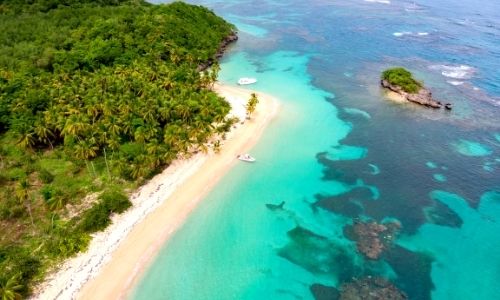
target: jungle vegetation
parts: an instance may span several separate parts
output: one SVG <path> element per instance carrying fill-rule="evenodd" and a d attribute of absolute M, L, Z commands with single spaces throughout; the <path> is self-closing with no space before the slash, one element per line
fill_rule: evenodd
<path fill-rule="evenodd" d="M 413 78 L 412 73 L 407 70 L 401 67 L 395 67 L 397 68 L 386 69 L 382 74 L 382 79 L 388 81 L 392 85 L 398 86 L 402 88 L 405 92 L 410 93 L 416 93 L 422 88 L 422 84 Z"/>
<path fill-rule="evenodd" d="M 26 297 L 35 283 L 42 279 L 46 271 L 64 259 L 86 249 L 92 233 L 103 229 L 111 222 L 110 217 L 113 213 L 121 213 L 131 205 L 127 194 L 176 158 L 207 150 L 210 142 L 222 138 L 235 120 L 226 118 L 230 104 L 209 89 L 217 78 L 218 66 L 199 73 L 198 66 L 215 55 L 222 40 L 234 31 L 234 27 L 205 8 L 177 2 L 166 5 L 152 5 L 142 1 L 104 0 L 93 1 L 59 0 L 2 0 L 0 4 L 0 270 L 0 297 L 4 299 Z"/>

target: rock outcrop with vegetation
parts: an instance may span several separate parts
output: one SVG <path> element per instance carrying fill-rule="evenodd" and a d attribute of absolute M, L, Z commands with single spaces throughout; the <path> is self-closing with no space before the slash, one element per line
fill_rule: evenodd
<path fill-rule="evenodd" d="M 397 68 L 393 68 L 386 70 L 382 73 L 381 86 L 398 94 L 405 99 L 410 102 L 433 108 L 440 108 L 444 105 L 440 102 L 434 99 L 431 92 L 424 87 L 422 83 L 414 79 L 411 73 L 405 69 L 399 67 Z M 447 109 L 451 109 L 451 104 L 448 103 L 443 106 Z"/>
<path fill-rule="evenodd" d="M 126 191 L 133 189 L 177 158 L 198 151 L 206 151 L 208 138 L 222 137 L 234 121 L 226 118 L 230 105 L 210 89 L 216 79 L 218 69 L 216 59 L 221 56 L 220 48 L 235 40 L 234 27 L 205 8 L 177 2 L 166 5 L 153 5 L 143 1 L 103 0 L 44 0 L 36 1 L 0 0 L 0 270 L 0 292 L 25 297 L 33 283 L 41 279 L 47 270 L 64 259 L 86 249 L 91 233 L 104 229 L 110 222 L 110 214 L 122 212 L 130 206 Z M 200 73 L 198 67 L 208 62 L 216 66 Z"/>

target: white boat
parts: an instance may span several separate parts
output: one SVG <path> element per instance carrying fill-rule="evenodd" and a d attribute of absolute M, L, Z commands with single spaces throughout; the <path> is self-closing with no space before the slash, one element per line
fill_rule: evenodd
<path fill-rule="evenodd" d="M 248 154 L 241 154 L 243 155 L 238 155 L 237 158 L 242 161 L 249 162 L 255 162 L 256 160 L 256 159 Z"/>
<path fill-rule="evenodd" d="M 252 84 L 257 82 L 257 79 L 253 78 L 243 77 L 238 80 L 238 84 L 241 85 L 247 85 Z"/>

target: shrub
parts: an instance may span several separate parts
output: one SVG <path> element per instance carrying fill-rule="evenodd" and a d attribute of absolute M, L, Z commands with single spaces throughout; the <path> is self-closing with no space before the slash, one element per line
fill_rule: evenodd
<path fill-rule="evenodd" d="M 8 181 L 8 179 L 5 175 L 1 174 L 0 175 L 0 186 L 6 184 Z"/>
<path fill-rule="evenodd" d="M 84 213 L 81 221 L 79 225 L 79 229 L 87 233 L 91 233 L 103 230 L 111 223 L 109 216 L 109 211 L 103 203 L 98 203 Z"/>
<path fill-rule="evenodd" d="M 21 168 L 13 168 L 9 170 L 8 170 L 5 175 L 6 178 L 11 181 L 17 181 L 23 178 L 27 177 L 27 173 Z"/>
<path fill-rule="evenodd" d="M 84 166 L 84 162 L 80 161 L 76 161 L 72 163 L 69 169 L 71 175 L 75 175 L 79 173 Z"/>
<path fill-rule="evenodd" d="M 45 202 L 49 201 L 55 194 L 55 190 L 54 190 L 53 186 L 49 185 L 44 185 L 40 190 L 40 194 L 41 194 Z"/>
<path fill-rule="evenodd" d="M 392 85 L 398 86 L 402 88 L 405 92 L 410 93 L 417 93 L 421 89 L 422 85 L 421 83 L 417 81 L 413 78 L 411 73 L 405 69 L 400 67 L 396 67 L 398 68 L 393 68 L 386 70 L 382 73 L 382 79 L 388 81 Z"/>
<path fill-rule="evenodd" d="M 56 257 L 69 257 L 79 252 L 87 249 L 90 239 L 88 233 L 77 231 L 62 230 L 62 231 L 55 234 L 54 238 L 50 240 L 47 249 L 49 255 Z"/>
<path fill-rule="evenodd" d="M 90 233 L 103 230 L 111 223 L 110 216 L 111 213 L 121 213 L 128 209 L 132 204 L 128 198 L 123 192 L 116 189 L 109 189 L 101 194 L 99 203 L 95 205 L 84 213 L 82 219 L 79 224 L 79 229 L 84 232 Z"/>
<path fill-rule="evenodd" d="M 132 204 L 126 195 L 122 192 L 118 190 L 107 190 L 101 194 L 100 198 L 103 204 L 107 209 L 111 213 L 121 213 L 128 209 Z"/>
<path fill-rule="evenodd" d="M 36 276 L 40 274 L 42 266 L 40 259 L 32 254 L 27 252 L 27 250 L 19 247 L 14 247 L 9 249 L 7 255 L 11 261 L 6 263 L 8 264 L 3 266 L 7 268 L 0 274 L 10 279 L 13 275 L 18 276 L 18 281 L 22 286 L 18 290 L 19 294 L 26 296 L 29 292 L 29 286 L 25 283 L 30 281 Z"/>
<path fill-rule="evenodd" d="M 19 204 L 14 204 L 12 205 L 1 205 L 0 208 L 0 217 L 3 219 L 19 219 L 25 216 L 26 212 L 26 208 Z"/>
<path fill-rule="evenodd" d="M 42 182 L 47 184 L 52 182 L 54 179 L 54 175 L 47 170 L 42 168 L 39 172 L 39 177 Z"/>

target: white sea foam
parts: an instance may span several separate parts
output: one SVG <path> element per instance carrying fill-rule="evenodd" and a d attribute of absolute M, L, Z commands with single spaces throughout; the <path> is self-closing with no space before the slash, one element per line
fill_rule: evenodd
<path fill-rule="evenodd" d="M 457 86 L 464 84 L 464 82 L 462 81 L 447 81 L 448 83 L 452 85 Z"/>
<path fill-rule="evenodd" d="M 387 4 L 391 4 L 391 1 L 389 0 L 363 0 L 366 2 L 376 3 Z"/>
<path fill-rule="evenodd" d="M 408 12 L 415 12 L 422 11 L 424 8 L 423 7 L 418 5 L 414 3 L 412 4 L 411 4 L 405 7 L 405 10 Z"/>
<path fill-rule="evenodd" d="M 459 79 L 463 79 L 470 78 L 471 73 L 469 68 L 465 66 L 459 66 L 461 67 L 451 68 L 450 68 L 441 72 L 443 76 L 451 78 Z"/>
<path fill-rule="evenodd" d="M 410 35 L 413 33 L 411 32 L 406 31 L 404 32 L 394 32 L 393 35 L 397 37 L 400 37 L 406 35 Z"/>
<path fill-rule="evenodd" d="M 473 67 L 465 65 L 451 66 L 453 65 L 434 65 L 430 67 L 430 69 L 435 70 L 441 71 L 441 74 L 446 77 L 456 79 L 469 79 L 474 75 L 475 71 Z"/>
<path fill-rule="evenodd" d="M 408 31 L 404 31 L 402 32 L 394 32 L 393 35 L 397 37 L 400 37 L 408 35 L 413 36 L 426 36 L 430 34 L 427 32 L 416 32 L 416 33 Z"/>

